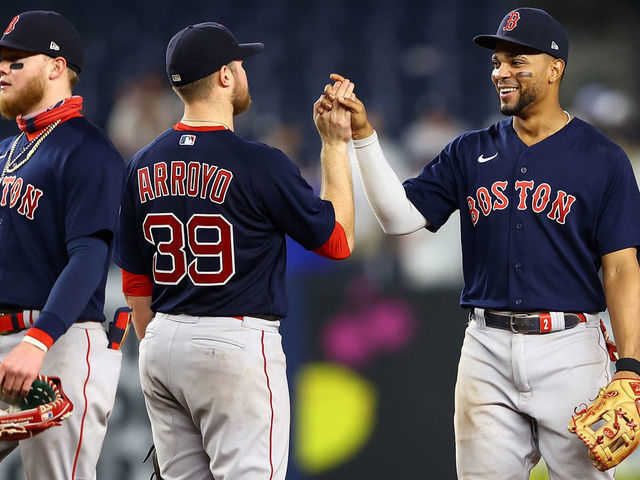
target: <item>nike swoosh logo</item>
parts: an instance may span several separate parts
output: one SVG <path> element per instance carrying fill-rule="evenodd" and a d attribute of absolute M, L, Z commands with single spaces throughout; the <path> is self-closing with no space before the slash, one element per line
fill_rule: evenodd
<path fill-rule="evenodd" d="M 4 158 L 7 154 L 8 153 L 7 151 L 4 155 L 0 155 L 0 159 Z"/>
<path fill-rule="evenodd" d="M 499 153 L 497 153 L 492 156 L 488 157 L 485 158 L 482 153 L 477 159 L 479 163 L 483 163 L 491 160 L 495 158 L 498 154 Z"/>

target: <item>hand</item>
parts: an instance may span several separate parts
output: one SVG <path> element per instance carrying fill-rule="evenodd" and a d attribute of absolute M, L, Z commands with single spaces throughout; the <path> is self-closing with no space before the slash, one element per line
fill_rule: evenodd
<path fill-rule="evenodd" d="M 351 97 L 355 85 L 346 78 L 334 85 L 335 97 L 333 101 L 331 110 L 320 113 L 323 100 L 323 95 L 318 99 L 314 105 L 314 121 L 321 137 L 324 145 L 338 143 L 346 143 L 351 137 L 351 116 L 350 111 L 338 103 L 338 98 Z"/>
<path fill-rule="evenodd" d="M 335 83 L 332 87 L 331 83 L 326 85 L 323 94 L 317 102 L 316 113 L 322 114 L 332 109 L 333 101 L 336 100 L 351 112 L 351 120 L 352 138 L 357 139 L 366 138 L 373 134 L 373 128 L 368 121 L 366 110 L 363 103 L 354 95 L 340 97 L 337 93 L 337 85 L 346 80 L 339 74 L 332 73 L 330 77 Z"/>
<path fill-rule="evenodd" d="M 2 394 L 10 398 L 15 398 L 19 396 L 26 396 L 29 392 L 31 385 L 41 370 L 46 353 L 37 347 L 25 342 L 21 342 L 4 358 L 0 364 L 0 383 Z"/>

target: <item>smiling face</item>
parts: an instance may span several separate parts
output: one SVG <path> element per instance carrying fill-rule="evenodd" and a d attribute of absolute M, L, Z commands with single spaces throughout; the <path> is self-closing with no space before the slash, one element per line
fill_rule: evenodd
<path fill-rule="evenodd" d="M 31 53 L 13 49 L 1 48 L 0 53 L 0 114 L 7 119 L 14 119 L 19 115 L 24 115 L 34 110 L 44 99 L 46 84 L 44 65 L 47 57 L 39 54 L 35 55 Z"/>
<path fill-rule="evenodd" d="M 506 42 L 500 41 L 496 45 L 495 52 L 492 57 L 493 69 L 491 77 L 499 96 L 501 114 L 517 116 L 527 113 L 536 104 L 543 101 L 551 94 L 553 84 L 557 92 L 557 70 L 559 66 L 557 62 L 563 62 L 545 54 L 533 49 Z"/>

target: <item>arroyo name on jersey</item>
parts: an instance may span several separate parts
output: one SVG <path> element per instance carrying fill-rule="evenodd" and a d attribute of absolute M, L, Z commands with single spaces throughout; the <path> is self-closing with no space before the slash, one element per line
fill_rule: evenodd
<path fill-rule="evenodd" d="M 529 208 L 536 213 L 543 213 L 551 202 L 547 216 L 550 220 L 554 220 L 560 224 L 564 224 L 567 216 L 570 212 L 576 197 L 562 190 L 557 190 L 555 198 L 551 203 L 552 188 L 548 183 L 541 183 L 536 187 L 534 180 L 517 180 L 514 185 L 518 195 L 517 210 L 525 210 Z M 475 194 L 475 198 L 471 196 L 467 196 L 467 203 L 474 227 L 480 219 L 480 211 L 486 218 L 492 211 L 505 210 L 509 205 L 509 196 L 505 194 L 509 184 L 507 180 L 493 182 L 490 188 L 484 187 L 478 188 Z M 533 192 L 529 202 L 529 192 Z"/>
<path fill-rule="evenodd" d="M 173 161 L 168 164 L 164 162 L 154 163 L 152 173 L 149 166 L 137 169 L 139 199 L 141 203 L 160 197 L 169 196 L 180 196 L 199 197 L 204 200 L 208 197 L 210 201 L 219 204 L 223 203 L 233 176 L 232 172 L 210 164 L 193 161 L 187 163 L 183 161 Z"/>
<path fill-rule="evenodd" d="M 34 220 L 34 213 L 38 206 L 40 199 L 44 192 L 31 184 L 25 184 L 22 178 L 14 176 L 7 176 L 2 179 L 2 191 L 0 201 L 0 206 L 8 206 L 11 208 L 18 206 L 17 212 L 30 220 Z"/>

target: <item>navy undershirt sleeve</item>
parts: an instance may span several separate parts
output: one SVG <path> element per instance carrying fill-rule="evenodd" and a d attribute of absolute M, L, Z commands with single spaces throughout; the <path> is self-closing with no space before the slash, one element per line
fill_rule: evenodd
<path fill-rule="evenodd" d="M 67 249 L 69 256 L 69 261 L 55 283 L 45 305 L 34 326 L 48 333 L 55 342 L 76 321 L 85 308 L 89 300 L 101 281 L 108 252 L 108 245 L 104 240 L 94 236 L 86 236 L 70 240 L 67 244 Z"/>

